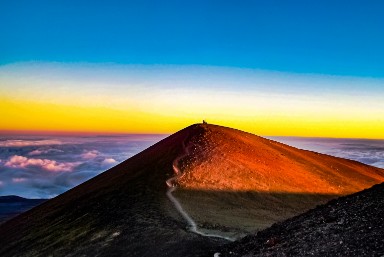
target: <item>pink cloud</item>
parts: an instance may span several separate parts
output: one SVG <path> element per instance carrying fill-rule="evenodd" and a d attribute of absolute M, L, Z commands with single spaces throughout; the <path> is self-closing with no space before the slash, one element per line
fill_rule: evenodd
<path fill-rule="evenodd" d="M 117 162 L 115 159 L 111 158 L 107 158 L 103 160 L 101 164 L 104 165 L 108 165 L 113 164 Z"/>
<path fill-rule="evenodd" d="M 25 178 L 14 178 L 13 177 L 12 182 L 17 183 L 21 183 L 27 181 L 27 179 Z"/>
<path fill-rule="evenodd" d="M 27 158 L 22 156 L 14 155 L 5 163 L 5 166 L 13 168 L 26 168 L 30 166 L 37 166 L 47 171 L 56 172 L 68 172 L 72 171 L 75 167 L 81 164 L 80 162 L 66 162 L 60 163 L 54 160 L 45 159 L 41 159 Z"/>
<path fill-rule="evenodd" d="M 93 151 L 84 151 L 83 155 L 82 153 L 81 156 L 84 159 L 93 159 L 97 157 L 100 153 L 100 152 L 96 150 L 91 150 Z"/>
<path fill-rule="evenodd" d="M 60 140 L 52 139 L 48 140 L 10 140 L 0 141 L 0 147 L 19 147 L 32 146 L 51 145 L 59 145 L 63 144 Z"/>
<path fill-rule="evenodd" d="M 0 187 L 4 185 L 4 182 L 0 180 Z"/>

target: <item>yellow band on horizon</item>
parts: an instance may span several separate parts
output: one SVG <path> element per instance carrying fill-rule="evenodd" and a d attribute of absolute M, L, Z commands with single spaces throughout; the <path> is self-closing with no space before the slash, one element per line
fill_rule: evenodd
<path fill-rule="evenodd" d="M 205 119 L 209 122 L 239 129 L 259 135 L 278 136 L 298 136 L 354 138 L 384 139 L 384 123 L 379 119 L 368 117 L 357 119 L 350 117 L 327 116 L 309 117 L 305 115 L 280 116 L 268 113 L 262 113 L 234 116 L 225 114 L 225 111 L 216 113 L 205 112 L 207 113 L 191 112 L 186 114 L 182 111 L 176 109 L 171 113 L 155 111 L 146 111 L 136 108 L 121 110 L 104 107 L 98 107 L 76 106 L 15 100 L 4 98 L 0 98 L 1 119 L 0 130 L 54 131 L 81 132 L 126 133 L 173 133 L 191 124 L 199 122 Z"/>

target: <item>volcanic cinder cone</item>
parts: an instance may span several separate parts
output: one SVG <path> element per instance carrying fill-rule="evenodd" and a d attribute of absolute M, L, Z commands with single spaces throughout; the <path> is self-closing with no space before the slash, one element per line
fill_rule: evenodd
<path fill-rule="evenodd" d="M 181 130 L 113 168 L 61 195 L 5 223 L 0 226 L 0 256 L 200 256 L 227 241 L 214 237 L 206 237 L 190 231 L 191 225 L 171 200 L 170 195 L 174 197 L 197 226 L 199 232 L 214 235 L 240 237 L 251 231 L 261 230 L 275 222 L 295 215 L 337 196 L 355 192 L 384 181 L 384 170 L 352 161 L 298 149 L 237 130 L 206 124 L 196 124 Z M 171 192 L 168 186 L 177 186 Z"/>
<path fill-rule="evenodd" d="M 174 193 L 187 211 L 200 224 L 202 230 L 218 231 L 222 234 L 241 236 L 246 233 L 265 228 L 278 221 L 286 219 L 333 198 L 359 191 L 383 181 L 384 177 L 384 170 L 357 162 L 309 151 L 302 150 L 277 142 L 237 130 L 213 125 L 203 126 L 203 132 L 197 136 L 191 138 L 189 155 L 184 158 L 181 163 L 184 175 L 178 180 L 181 188 Z"/>

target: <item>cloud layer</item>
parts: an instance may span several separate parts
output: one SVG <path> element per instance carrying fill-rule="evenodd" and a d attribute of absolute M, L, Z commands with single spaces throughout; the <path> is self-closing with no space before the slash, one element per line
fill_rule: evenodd
<path fill-rule="evenodd" d="M 12 194 L 30 198 L 48 198 L 53 197 L 87 180 L 134 155 L 135 154 L 162 139 L 164 135 L 137 135 L 115 136 L 62 136 L 58 137 L 50 136 L 45 137 L 29 136 L 9 136 L 0 136 L 0 195 L 8 195 Z"/>
<path fill-rule="evenodd" d="M 381 168 L 384 168 L 384 140 L 353 139 L 317 138 L 284 137 L 272 137 L 270 138 L 302 149 L 314 151 L 339 157 L 358 161 L 363 163 Z"/>
<path fill-rule="evenodd" d="M 54 139 L 49 140 L 49 139 L 45 140 L 8 140 L 0 141 L 0 147 L 17 147 L 34 146 L 53 145 L 58 145 L 62 144 L 62 142 L 58 140 Z"/>

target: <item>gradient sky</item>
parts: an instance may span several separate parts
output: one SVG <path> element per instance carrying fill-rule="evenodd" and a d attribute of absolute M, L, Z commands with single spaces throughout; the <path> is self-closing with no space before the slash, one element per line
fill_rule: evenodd
<path fill-rule="evenodd" d="M 0 1 L 0 112 L 2 119 L 0 130 L 17 131 L 22 130 L 112 132 L 170 133 L 203 119 L 263 135 L 384 138 L 384 35 L 382 31 L 384 24 L 383 1 L 124 1 L 36 1 Z"/>

